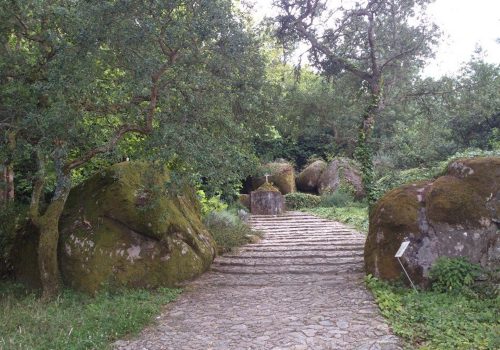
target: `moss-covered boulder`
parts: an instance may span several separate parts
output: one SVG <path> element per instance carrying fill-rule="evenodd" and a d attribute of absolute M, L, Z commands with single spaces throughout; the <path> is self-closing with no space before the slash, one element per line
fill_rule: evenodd
<path fill-rule="evenodd" d="M 300 172 L 296 179 L 296 184 L 297 190 L 302 191 L 300 192 L 318 193 L 318 186 L 319 180 L 323 172 L 327 167 L 327 163 L 322 160 L 316 160 L 305 168 L 302 172 Z"/>
<path fill-rule="evenodd" d="M 500 157 L 484 157 L 482 158 L 457 160 L 449 164 L 446 174 L 433 181 L 421 182 L 408 185 L 390 191 L 377 202 L 370 215 L 370 226 L 364 253 L 366 272 L 385 279 L 396 279 L 400 277 L 402 270 L 394 256 L 403 240 L 410 240 L 410 245 L 402 260 L 413 280 L 424 286 L 428 283 L 428 272 L 433 262 L 440 256 L 457 257 L 466 257 L 472 262 L 481 264 L 485 268 L 494 269 L 500 267 Z"/>
<path fill-rule="evenodd" d="M 351 159 L 343 157 L 337 157 L 331 161 L 321 174 L 317 186 L 318 192 L 321 194 L 334 192 L 340 189 L 351 191 L 355 198 L 360 199 L 364 197 L 365 193 L 362 182 L 361 172 L 356 162 Z"/>
<path fill-rule="evenodd" d="M 263 174 L 269 174 L 268 181 L 273 183 L 279 190 L 283 194 L 292 193 L 296 191 L 295 182 L 295 173 L 293 165 L 289 163 L 284 161 L 276 162 L 269 163 L 263 166 L 259 170 L 259 174 L 263 176 L 252 177 L 250 182 L 251 184 L 249 192 L 257 190 L 261 186 L 266 182 L 266 178 Z"/>
<path fill-rule="evenodd" d="M 212 237 L 201 222 L 199 204 L 194 191 L 189 187 L 174 188 L 165 186 L 169 178 L 168 172 L 145 163 L 126 162 L 115 165 L 91 178 L 71 191 L 60 225 L 60 237 L 59 252 L 61 273 L 65 283 L 79 290 L 92 293 L 102 288 L 175 286 L 179 282 L 193 278 L 208 269 L 215 255 L 215 245 Z"/>

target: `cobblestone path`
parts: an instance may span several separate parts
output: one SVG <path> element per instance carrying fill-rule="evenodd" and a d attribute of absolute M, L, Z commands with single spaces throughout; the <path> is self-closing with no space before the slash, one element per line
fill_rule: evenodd
<path fill-rule="evenodd" d="M 265 239 L 258 243 L 245 246 L 237 253 L 225 255 L 216 259 L 210 272 L 190 284 L 178 300 L 168 306 L 155 325 L 143 331 L 136 340 L 115 342 L 115 349 L 192 349 L 196 350 L 263 349 L 316 349 L 320 350 L 337 349 L 400 349 L 398 339 L 392 335 L 363 283 L 363 255 L 364 236 L 338 223 L 321 219 L 303 213 L 289 212 L 278 217 L 253 216 L 250 220 L 252 227 L 265 232 Z"/>

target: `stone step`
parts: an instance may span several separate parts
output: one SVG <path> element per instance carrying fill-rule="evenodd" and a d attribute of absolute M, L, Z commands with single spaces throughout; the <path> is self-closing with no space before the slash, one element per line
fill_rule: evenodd
<path fill-rule="evenodd" d="M 299 247 L 322 246 L 332 246 L 349 244 L 356 243 L 360 245 L 364 244 L 365 240 L 356 240 L 352 239 L 348 240 L 331 238 L 333 239 L 326 241 L 299 242 L 293 240 L 287 241 L 276 242 L 263 240 L 258 243 L 253 244 L 249 244 L 248 247 L 254 248 L 261 247 L 271 247 L 269 246 L 277 247 L 281 246 L 286 247 L 296 247 L 301 248 Z"/>
<path fill-rule="evenodd" d="M 285 252 L 293 253 L 294 252 L 298 253 L 309 252 L 341 252 L 347 254 L 359 253 L 363 253 L 364 249 L 363 245 L 336 245 L 334 246 L 319 246 L 315 247 L 315 246 L 308 247 L 308 249 L 304 249 L 303 247 L 282 247 L 282 246 L 259 248 L 253 248 L 250 246 L 245 247 L 240 249 L 240 252 L 263 252 L 267 253 L 274 252 L 280 253 Z M 227 254 L 223 256 L 228 256 Z"/>
<path fill-rule="evenodd" d="M 335 224 L 328 222 L 319 222 L 313 221 L 315 222 L 304 223 L 300 223 L 288 222 L 281 224 L 271 223 L 273 222 L 267 223 L 259 223 L 253 222 L 247 223 L 253 227 L 262 227 L 266 228 L 270 227 L 275 228 L 295 228 L 314 227 L 318 228 L 327 227 L 337 229 L 346 229 L 346 225 Z"/>
<path fill-rule="evenodd" d="M 263 230 L 284 231 L 288 230 L 295 231 L 307 230 L 326 231 L 352 232 L 358 232 L 350 227 L 344 226 L 339 226 L 339 227 L 328 225 L 308 225 L 300 226 L 296 225 L 284 226 L 286 225 L 281 226 L 275 225 L 249 225 L 252 229 L 257 230 Z"/>
<path fill-rule="evenodd" d="M 350 291 L 354 288 L 359 289 L 359 285 L 363 285 L 364 273 L 362 272 L 353 271 L 346 273 L 340 273 L 336 275 L 314 274 L 309 275 L 293 274 L 273 274 L 268 276 L 264 274 L 246 274 L 243 279 L 239 274 L 227 274 L 214 271 L 210 271 L 201 278 L 195 281 L 195 284 L 199 283 L 205 286 L 203 288 L 222 286 L 236 286 L 259 287 L 269 288 L 287 286 L 302 286 L 314 285 L 320 287 L 342 287 L 342 295 L 349 295 L 354 294 Z M 205 279 L 209 279 L 210 283 L 208 286 L 204 283 Z"/>
<path fill-rule="evenodd" d="M 324 220 L 316 218 L 312 218 L 310 219 L 298 219 L 276 220 L 247 220 L 248 224 L 271 225 L 275 225 L 279 226 L 288 225 L 307 225 L 320 224 L 340 227 L 344 225 L 339 222 L 328 220 Z"/>
<path fill-rule="evenodd" d="M 252 223 L 275 223 L 278 225 L 280 224 L 299 223 L 322 222 L 324 223 L 341 225 L 343 225 L 339 222 L 313 217 L 306 217 L 302 218 L 292 217 L 284 217 L 264 218 L 260 218 L 256 219 L 251 217 L 251 218 L 247 219 L 247 222 Z"/>
<path fill-rule="evenodd" d="M 314 252 L 302 252 L 287 256 L 273 252 L 269 253 L 264 253 L 261 251 L 256 253 L 247 252 L 237 255 L 226 255 L 217 257 L 215 261 L 227 261 L 231 260 L 233 261 L 253 259 L 256 260 L 283 260 L 281 261 L 290 260 L 301 261 L 306 259 L 315 260 L 323 259 L 326 261 L 336 261 L 342 258 L 346 258 L 363 257 L 363 251 L 352 252 L 354 251 L 342 252 L 326 252 L 322 251 Z M 283 251 L 279 252 L 283 254 Z"/>
<path fill-rule="evenodd" d="M 322 243 L 337 242 L 341 241 L 364 244 L 365 239 L 359 239 L 351 237 L 341 237 L 343 236 L 337 237 L 333 236 L 319 237 L 313 237 L 309 239 L 302 237 L 298 238 L 290 237 L 272 237 L 264 236 L 265 238 L 253 244 L 262 243 L 279 243 L 294 242 L 298 244 L 305 243 L 316 243 L 320 244 Z"/>
<path fill-rule="evenodd" d="M 296 252 L 282 252 L 278 253 L 274 252 L 244 252 L 241 256 L 245 259 L 268 259 L 272 260 L 285 259 L 314 259 L 318 258 L 329 259 L 336 260 L 353 258 L 358 259 L 362 262 L 363 256 L 362 252 L 356 255 L 336 254 L 333 252 L 323 252 L 319 251 L 315 252 L 305 251 L 300 253 Z"/>
<path fill-rule="evenodd" d="M 265 242 L 263 243 L 253 244 L 245 246 L 244 248 L 240 248 L 240 251 L 271 251 L 273 250 L 285 252 L 293 252 L 316 251 L 356 251 L 361 252 L 365 250 L 361 242 L 357 245 L 351 245 L 351 243 L 341 242 L 315 242 L 301 243 L 297 244 L 296 242 L 284 243 L 282 242 L 278 244 L 271 242 Z"/>
<path fill-rule="evenodd" d="M 257 266 L 261 267 L 270 266 L 336 266 L 350 264 L 355 264 L 360 265 L 363 261 L 362 256 L 329 257 L 324 257 L 320 256 L 310 257 L 305 256 L 300 259 L 296 257 L 285 258 L 283 257 L 273 258 L 246 257 L 238 259 L 217 259 L 212 266 L 250 266 L 254 267 Z"/>
<path fill-rule="evenodd" d="M 365 256 L 363 250 L 354 251 L 352 250 L 314 250 L 304 251 L 268 250 L 264 251 L 262 250 L 256 251 L 246 250 L 233 255 L 226 255 L 217 257 L 215 261 L 230 259 L 247 259 L 252 258 L 273 259 L 295 259 L 299 260 L 309 258 L 338 259 L 340 258 L 361 257 Z"/>
<path fill-rule="evenodd" d="M 331 233 L 342 235 L 340 234 L 348 235 L 353 234 L 362 235 L 356 231 L 352 230 L 340 230 L 328 228 L 320 229 L 309 228 L 299 229 L 278 229 L 272 228 L 262 229 L 251 227 L 254 231 L 262 231 L 266 233 L 283 234 L 316 234 L 314 233 L 323 234 L 333 234 Z"/>
<path fill-rule="evenodd" d="M 358 264 L 354 265 L 350 263 L 345 265 L 332 267 L 330 266 L 280 266 L 258 267 L 252 267 L 246 266 L 242 267 L 212 266 L 210 270 L 217 272 L 227 274 L 237 274 L 241 275 L 245 274 L 256 275 L 274 275 L 272 274 L 284 275 L 335 275 L 352 272 L 359 272 L 363 271 L 363 267 Z"/>
<path fill-rule="evenodd" d="M 294 240 L 307 239 L 329 239 L 333 238 L 344 239 L 361 239 L 366 240 L 366 236 L 360 234 L 352 233 L 342 233 L 338 234 L 334 232 L 327 234 L 323 234 L 313 233 L 309 234 L 305 233 L 299 233 L 293 234 L 295 233 L 285 234 L 281 233 L 277 234 L 272 232 L 264 232 L 264 238 L 267 239 L 273 238 L 274 239 L 286 239 L 286 238 Z"/>

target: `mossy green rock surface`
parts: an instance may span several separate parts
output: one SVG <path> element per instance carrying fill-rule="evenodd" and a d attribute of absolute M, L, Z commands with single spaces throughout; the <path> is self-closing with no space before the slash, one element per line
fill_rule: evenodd
<path fill-rule="evenodd" d="M 463 257 L 488 269 L 494 270 L 500 268 L 500 157 L 484 157 L 482 158 L 456 160 L 449 164 L 446 174 L 433 181 L 415 183 L 392 190 L 379 200 L 371 212 L 369 232 L 365 247 L 365 266 L 367 273 L 386 279 L 398 279 L 403 271 L 394 256 L 403 240 L 409 240 L 411 244 L 401 259 L 413 280 L 425 286 L 428 282 L 428 271 L 435 260 L 440 256 Z"/>
<path fill-rule="evenodd" d="M 316 160 L 305 168 L 300 173 L 297 177 L 296 182 L 297 189 L 302 192 L 318 193 L 318 188 L 319 180 L 323 172 L 327 167 L 327 163 L 322 160 Z"/>
<path fill-rule="evenodd" d="M 201 222 L 199 204 L 194 191 L 188 187 L 174 189 L 166 185 L 169 179 L 168 172 L 163 169 L 144 163 L 128 162 L 117 164 L 94 176 L 72 190 L 60 223 L 60 241 L 59 245 L 60 267 L 65 283 L 79 290 L 92 293 L 103 288 L 113 289 L 123 287 L 152 288 L 162 286 L 174 286 L 183 281 L 196 277 L 209 268 L 216 252 L 214 240 Z"/>
<path fill-rule="evenodd" d="M 340 189 L 350 191 L 358 200 L 366 196 L 362 182 L 362 176 L 358 165 L 354 160 L 343 157 L 337 157 L 331 161 L 321 173 L 317 181 L 317 190 L 319 194 L 332 193 Z"/>
<path fill-rule="evenodd" d="M 289 163 L 282 161 L 284 162 L 275 162 L 269 163 L 263 166 L 259 171 L 263 174 L 270 174 L 268 181 L 278 188 L 281 193 L 284 194 L 292 193 L 296 191 L 295 178 L 295 173 L 293 165 Z M 251 179 L 251 184 L 249 192 L 257 190 L 260 187 L 266 182 L 265 176 L 259 176 Z"/>

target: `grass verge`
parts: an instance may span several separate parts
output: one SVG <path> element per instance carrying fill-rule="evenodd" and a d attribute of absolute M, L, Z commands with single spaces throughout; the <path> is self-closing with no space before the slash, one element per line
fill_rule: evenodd
<path fill-rule="evenodd" d="M 303 211 L 308 212 L 322 218 L 338 221 L 352 226 L 362 233 L 367 233 L 369 221 L 368 216 L 368 209 L 366 206 L 356 205 L 350 205 L 343 207 L 324 207 L 301 209 Z"/>
<path fill-rule="evenodd" d="M 373 294 L 383 315 L 387 318 L 395 334 L 399 336 L 405 341 L 407 349 L 472 349 L 479 350 L 500 349 L 500 300 L 498 296 L 490 298 L 482 298 L 468 293 L 444 293 L 433 291 L 424 291 L 417 293 L 410 289 L 384 282 L 369 276 L 366 279 L 366 284 Z"/>
<path fill-rule="evenodd" d="M 10 282 L 0 281 L 0 349 L 108 349 L 112 342 L 127 335 L 132 335 L 137 333 L 152 321 L 153 317 L 160 313 L 162 306 L 174 300 L 181 291 L 177 289 L 162 288 L 155 291 L 137 290 L 125 290 L 115 294 L 102 293 L 94 297 L 89 296 L 66 289 L 56 300 L 48 303 L 41 303 L 35 294 L 27 291 L 21 286 Z"/>

